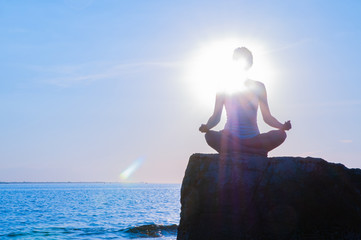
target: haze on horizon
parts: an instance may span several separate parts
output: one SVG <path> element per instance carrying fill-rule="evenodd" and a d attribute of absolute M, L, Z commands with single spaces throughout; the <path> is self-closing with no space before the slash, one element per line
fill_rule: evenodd
<path fill-rule="evenodd" d="M 353 1 L 332 2 L 326 1 L 188 1 L 148 1 L 86 0 L 20 1 L 0 1 L 0 133 L 0 182 L 27 181 L 108 181 L 153 182 L 162 183 L 181 182 L 190 155 L 195 152 L 214 153 L 197 128 L 207 120 L 212 112 L 214 97 L 206 93 L 207 75 L 198 74 L 198 63 L 211 57 L 217 43 L 231 41 L 236 47 L 245 45 L 255 52 L 254 66 L 259 74 L 257 79 L 266 83 L 271 112 L 281 121 L 292 120 L 293 127 L 283 145 L 270 153 L 270 156 L 306 156 L 319 157 L 331 162 L 339 162 L 351 168 L 361 168 L 360 120 L 361 116 L 361 67 L 361 21 L 361 2 Z M 261 132 L 269 129 L 259 120 Z M 224 120 L 216 129 L 222 129 Z"/>

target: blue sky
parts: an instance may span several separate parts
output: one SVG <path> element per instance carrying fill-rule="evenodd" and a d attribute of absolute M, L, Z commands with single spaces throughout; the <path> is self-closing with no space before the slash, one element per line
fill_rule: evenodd
<path fill-rule="evenodd" d="M 270 153 L 270 156 L 307 156 L 320 157 L 332 162 L 339 162 L 349 167 L 361 167 L 360 119 L 361 115 L 361 71 L 359 67 L 361 60 L 361 24 L 359 20 L 361 5 L 358 1 L 329 2 L 325 1 L 122 1 L 111 0 L 7 1 L 1 0 L 0 8 L 0 181 L 121 181 L 121 174 L 134 163 L 138 166 L 126 181 L 163 182 L 181 182 L 190 154 L 197 152 L 214 152 L 206 144 L 202 134 L 197 131 L 200 124 L 206 122 L 212 111 L 213 98 L 206 103 L 200 102 L 192 88 L 197 84 L 188 79 L 193 57 L 208 43 L 230 38 L 237 39 L 240 45 L 254 41 L 263 45 L 263 52 L 275 72 L 272 79 L 256 79 L 267 83 L 271 112 L 281 121 L 292 120 L 293 126 L 284 145 Z M 260 120 L 261 131 L 270 130 Z"/>

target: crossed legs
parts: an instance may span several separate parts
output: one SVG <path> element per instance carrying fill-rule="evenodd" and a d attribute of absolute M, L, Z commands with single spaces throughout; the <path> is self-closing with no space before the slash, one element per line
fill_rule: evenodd
<path fill-rule="evenodd" d="M 252 138 L 246 139 L 241 139 L 237 137 L 232 135 L 226 131 L 215 131 L 209 130 L 205 135 L 206 140 L 208 145 L 220 153 L 233 152 L 245 152 L 268 156 L 267 153 L 280 145 L 284 142 L 286 138 L 286 134 L 284 130 L 273 130 L 269 132 L 260 134 Z"/>

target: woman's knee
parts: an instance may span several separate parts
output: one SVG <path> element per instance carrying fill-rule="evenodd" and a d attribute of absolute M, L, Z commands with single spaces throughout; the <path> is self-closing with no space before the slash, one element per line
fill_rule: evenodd
<path fill-rule="evenodd" d="M 215 139 L 215 131 L 208 131 L 207 133 L 206 131 L 205 138 L 207 143 L 209 144 L 209 143 L 214 141 Z"/>
<path fill-rule="evenodd" d="M 209 131 L 205 134 L 205 138 L 208 145 L 217 151 L 220 152 L 220 145 L 221 147 L 220 140 L 220 133 L 216 131 Z"/>
<path fill-rule="evenodd" d="M 287 135 L 285 131 L 283 130 L 277 130 L 278 134 L 278 137 L 281 142 L 284 142 L 287 137 Z"/>
<path fill-rule="evenodd" d="M 283 143 L 287 137 L 287 135 L 285 131 L 283 130 L 273 130 L 268 133 L 271 139 L 269 140 L 274 141 L 278 143 Z"/>

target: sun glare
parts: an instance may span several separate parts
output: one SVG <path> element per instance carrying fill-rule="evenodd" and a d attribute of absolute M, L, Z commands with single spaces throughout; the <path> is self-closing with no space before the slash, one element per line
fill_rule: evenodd
<path fill-rule="evenodd" d="M 209 107 L 213 107 L 215 96 L 217 92 L 224 91 L 239 91 L 238 87 L 243 87 L 242 80 L 248 78 L 266 83 L 267 85 L 274 80 L 273 78 L 275 74 L 270 62 L 267 58 L 266 51 L 262 45 L 253 41 L 238 39 L 227 39 L 223 40 L 215 41 L 204 44 L 191 55 L 186 77 L 189 84 L 189 88 L 200 103 Z M 234 48 L 245 46 L 252 52 L 254 60 L 252 68 L 248 72 L 242 71 L 242 61 L 233 61 L 232 59 Z"/>

